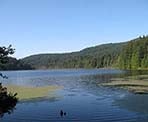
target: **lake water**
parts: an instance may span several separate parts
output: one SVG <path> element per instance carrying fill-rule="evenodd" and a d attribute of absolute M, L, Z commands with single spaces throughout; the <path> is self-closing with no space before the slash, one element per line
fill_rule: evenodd
<path fill-rule="evenodd" d="M 54 94 L 52 98 L 43 98 L 32 100 L 24 101 L 20 101 L 16 106 L 11 114 L 4 113 L 6 114 L 1 118 L 0 118 L 2 122 L 53 122 L 51 121 L 59 122 L 63 121 L 64 122 L 76 121 L 81 122 L 111 122 L 109 121 L 116 122 L 148 122 L 148 95 L 140 95 L 127 92 L 127 91 L 115 88 L 111 88 L 98 86 L 99 83 L 105 82 L 109 82 L 111 78 L 119 77 L 123 77 L 128 75 L 147 74 L 147 72 L 130 72 L 118 70 L 106 69 L 94 69 L 90 70 L 84 69 L 73 69 L 69 70 L 47 70 L 25 71 L 6 71 L 2 73 L 6 75 L 10 78 L 6 80 L 0 79 L 5 84 L 14 84 L 24 86 L 32 86 L 34 87 L 50 85 L 56 85 L 63 86 L 63 89 L 57 90 Z M 66 112 L 66 116 L 60 116 L 60 111 L 61 109 Z"/>

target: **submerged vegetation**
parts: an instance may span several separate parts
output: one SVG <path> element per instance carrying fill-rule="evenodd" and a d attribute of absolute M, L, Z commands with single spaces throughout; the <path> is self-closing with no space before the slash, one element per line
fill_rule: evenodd
<path fill-rule="evenodd" d="M 115 87 L 124 89 L 128 89 L 127 90 L 132 92 L 136 94 L 148 94 L 148 75 L 138 75 L 138 76 L 121 78 L 115 78 L 111 80 L 111 82 L 99 84 L 99 85 L 111 87 Z"/>
<path fill-rule="evenodd" d="M 62 88 L 59 86 L 51 86 L 37 87 L 33 87 L 21 86 L 11 85 L 7 85 L 8 91 L 15 93 L 15 92 L 19 94 L 17 95 L 20 101 L 25 100 L 34 99 L 46 97 L 50 98 L 55 97 L 54 91 L 57 91 L 55 90 Z"/>

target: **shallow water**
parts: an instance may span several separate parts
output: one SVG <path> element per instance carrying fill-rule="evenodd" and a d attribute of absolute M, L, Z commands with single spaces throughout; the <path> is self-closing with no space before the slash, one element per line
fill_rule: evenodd
<path fill-rule="evenodd" d="M 0 79 L 5 84 L 14 84 L 24 86 L 34 86 L 34 87 L 50 85 L 58 85 L 63 86 L 63 90 L 57 90 L 55 94 L 56 96 L 52 98 L 42 98 L 34 100 L 25 101 L 21 101 L 16 105 L 16 109 L 10 115 L 6 113 L 4 117 L 0 118 L 4 122 L 35 122 L 64 121 L 77 121 L 84 122 L 88 121 L 105 122 L 111 121 L 140 122 L 138 121 L 147 122 L 148 120 L 148 95 L 136 95 L 120 89 L 116 89 L 98 86 L 97 84 L 103 82 L 109 82 L 111 78 L 118 77 L 122 77 L 130 75 L 147 74 L 147 72 L 136 72 L 134 73 L 125 71 L 108 69 L 94 69 L 90 70 L 78 69 L 71 70 L 48 70 L 26 71 L 7 71 L 2 73 L 10 78 L 8 80 Z M 66 111 L 66 116 L 60 116 L 60 110 Z"/>

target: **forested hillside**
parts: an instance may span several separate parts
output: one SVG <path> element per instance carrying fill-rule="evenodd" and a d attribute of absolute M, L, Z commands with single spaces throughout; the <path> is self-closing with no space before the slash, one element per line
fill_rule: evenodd
<path fill-rule="evenodd" d="M 20 60 L 15 59 L 17 58 L 8 57 L 7 62 L 8 63 L 0 63 L 0 70 L 24 70 L 33 69 L 30 65 L 25 63 Z"/>
<path fill-rule="evenodd" d="M 123 69 L 148 69 L 148 36 L 142 36 L 144 37 L 140 37 L 136 39 L 132 40 L 127 43 L 127 45 L 125 45 L 119 57 L 119 61 L 118 66 Z"/>
<path fill-rule="evenodd" d="M 60 68 L 95 68 L 110 67 L 114 65 L 116 65 L 119 54 L 120 54 L 123 47 L 126 43 L 118 43 L 114 44 L 110 43 L 111 44 L 106 44 L 93 47 L 87 48 L 78 52 L 69 53 L 61 54 L 40 54 L 27 57 L 21 60 L 26 64 L 28 64 L 32 66 L 33 68 L 37 69 L 41 69 Z"/>
<path fill-rule="evenodd" d="M 143 36 L 124 43 L 105 44 L 93 47 L 87 48 L 77 52 L 58 54 L 42 54 L 34 55 L 18 60 L 15 58 L 9 57 L 7 64 L 0 64 L 0 70 L 20 70 L 25 69 L 23 70 L 30 69 L 47 69 L 68 68 L 102 68 L 106 67 L 108 68 L 110 67 L 124 69 L 148 69 L 148 36 Z"/>

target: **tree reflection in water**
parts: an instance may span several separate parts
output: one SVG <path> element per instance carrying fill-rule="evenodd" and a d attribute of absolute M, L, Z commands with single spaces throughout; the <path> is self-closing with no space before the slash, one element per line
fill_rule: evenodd
<path fill-rule="evenodd" d="M 17 95 L 17 93 L 14 94 L 10 93 L 7 92 L 7 88 L 2 86 L 1 82 L 0 85 L 0 117 L 2 118 L 3 117 L 5 113 L 11 114 L 12 113 L 14 108 L 15 108 L 17 101 L 18 103 L 18 98 L 16 97 Z"/>

